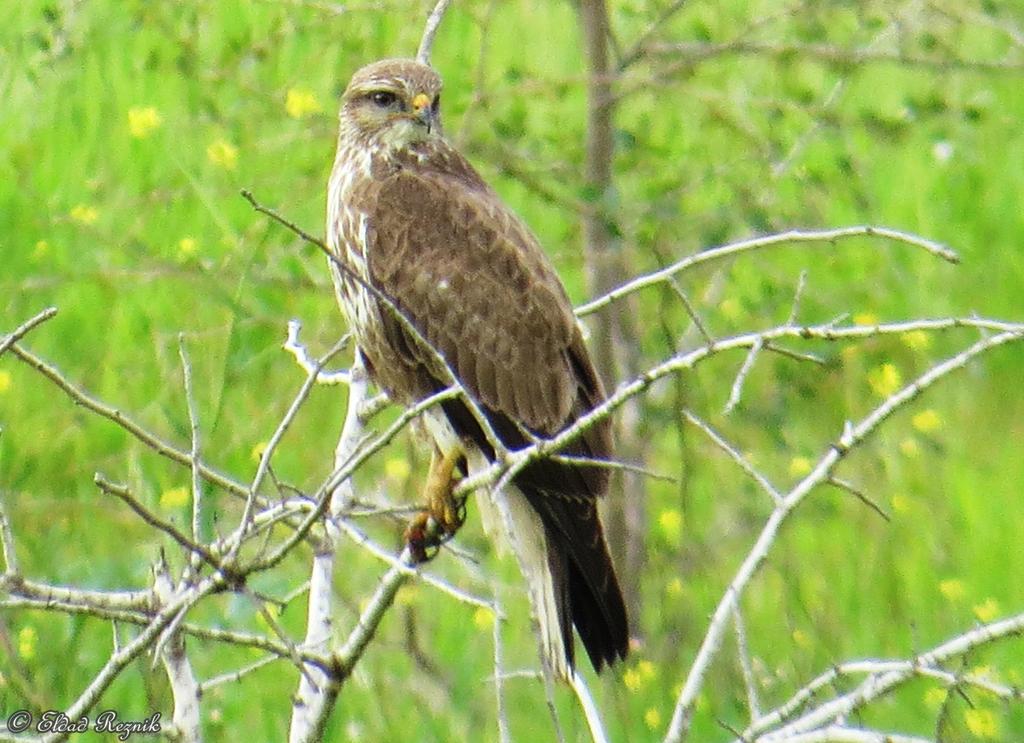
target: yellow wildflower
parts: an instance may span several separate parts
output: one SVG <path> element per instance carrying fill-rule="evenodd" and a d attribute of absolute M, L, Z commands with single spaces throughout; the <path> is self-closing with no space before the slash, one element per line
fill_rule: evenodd
<path fill-rule="evenodd" d="M 966 595 L 966 591 L 963 583 L 960 579 L 952 578 L 939 581 L 939 592 L 949 601 L 955 603 L 962 601 Z"/>
<path fill-rule="evenodd" d="M 38 636 L 36 630 L 31 626 L 25 626 L 18 632 L 18 653 L 20 657 L 26 660 L 30 660 L 35 657 L 36 650 L 38 642 Z"/>
<path fill-rule="evenodd" d="M 898 368 L 893 363 L 885 363 L 868 372 L 868 382 L 873 391 L 880 397 L 888 397 L 898 390 L 902 382 L 902 376 Z"/>
<path fill-rule="evenodd" d="M 227 170 L 233 170 L 237 167 L 238 155 L 238 150 L 236 146 L 224 139 L 218 139 L 210 144 L 207 149 L 207 155 L 209 160 L 216 165 Z"/>
<path fill-rule="evenodd" d="M 49 252 L 50 244 L 45 240 L 38 240 L 35 245 L 31 256 L 33 260 L 40 260 Z"/>
<path fill-rule="evenodd" d="M 899 514 L 905 514 L 909 512 L 912 504 L 911 499 L 907 496 L 900 494 L 892 495 L 891 502 L 892 510 Z"/>
<path fill-rule="evenodd" d="M 417 587 L 408 583 L 399 588 L 395 598 L 396 604 L 400 606 L 410 606 L 415 603 L 418 593 Z"/>
<path fill-rule="evenodd" d="M 635 668 L 629 668 L 623 674 L 623 682 L 626 688 L 631 692 L 636 692 L 644 685 L 644 680 L 639 671 Z"/>
<path fill-rule="evenodd" d="M 295 119 L 300 119 L 312 114 L 319 113 L 323 108 L 312 91 L 306 89 L 296 88 L 292 88 L 287 91 L 286 97 L 285 108 L 288 115 Z"/>
<path fill-rule="evenodd" d="M 477 629 L 484 631 L 492 629 L 495 620 L 494 613 L 490 608 L 480 607 L 475 610 L 473 617 L 473 622 Z"/>
<path fill-rule="evenodd" d="M 251 450 L 250 455 L 251 460 L 258 463 L 261 459 L 267 447 L 269 442 L 260 442 L 255 444 Z"/>
<path fill-rule="evenodd" d="M 912 421 L 913 427 L 922 433 L 933 433 L 942 427 L 942 421 L 937 412 L 933 409 L 926 409 L 913 416 Z"/>
<path fill-rule="evenodd" d="M 8 393 L 12 385 L 12 377 L 9 371 L 4 370 L 0 370 L 0 394 Z"/>
<path fill-rule="evenodd" d="M 995 683 L 1000 683 L 999 673 L 991 666 L 987 665 L 979 665 L 970 669 L 969 673 L 973 677 Z"/>
<path fill-rule="evenodd" d="M 964 721 L 968 729 L 975 737 L 983 739 L 996 739 L 999 733 L 998 726 L 998 722 L 994 714 L 991 710 L 974 708 L 965 710 L 964 715 Z"/>
<path fill-rule="evenodd" d="M 84 225 L 91 225 L 95 223 L 99 217 L 99 213 L 96 207 L 84 204 L 78 204 L 70 210 L 70 216 L 72 220 Z"/>
<path fill-rule="evenodd" d="M 862 312 L 853 316 L 853 323 L 860 326 L 873 326 L 877 325 L 879 320 L 876 314 L 869 312 Z"/>
<path fill-rule="evenodd" d="M 734 321 L 740 318 L 741 314 L 741 308 L 739 302 L 733 298 L 728 298 L 720 302 L 719 309 L 726 318 Z"/>
<path fill-rule="evenodd" d="M 129 132 L 132 137 L 141 139 L 149 136 L 151 132 L 160 126 L 162 122 L 162 118 L 156 108 L 152 106 L 146 106 L 142 107 L 134 107 L 128 110 L 128 122 Z"/>
<path fill-rule="evenodd" d="M 976 618 L 982 622 L 989 622 L 995 619 L 1000 614 L 1000 605 L 996 599 L 989 597 L 979 604 L 973 607 L 973 612 Z"/>
<path fill-rule="evenodd" d="M 903 455 L 909 458 L 914 458 L 920 455 L 920 448 L 917 440 L 912 437 L 907 437 L 900 442 L 899 447 L 900 450 Z"/>
<path fill-rule="evenodd" d="M 384 467 L 387 479 L 394 482 L 403 482 L 409 477 L 410 471 L 410 467 L 408 459 L 395 457 L 386 460 Z"/>
<path fill-rule="evenodd" d="M 924 694 L 924 701 L 925 705 L 934 711 L 939 710 L 945 702 L 948 695 L 948 690 L 941 687 L 932 687 Z"/>
<path fill-rule="evenodd" d="M 168 510 L 179 508 L 189 502 L 189 489 L 184 486 L 180 486 L 163 491 L 161 495 L 159 501 L 161 508 Z"/>
<path fill-rule="evenodd" d="M 929 334 L 922 330 L 914 330 L 902 334 L 901 339 L 906 346 L 912 350 L 919 351 L 927 350 L 931 346 L 932 340 Z"/>
<path fill-rule="evenodd" d="M 278 605 L 269 602 L 263 604 L 264 611 L 256 611 L 256 624 L 267 631 L 272 631 L 271 621 L 266 618 L 269 616 L 271 620 L 275 621 L 279 618 L 281 610 Z"/>
<path fill-rule="evenodd" d="M 649 729 L 654 730 L 658 728 L 661 722 L 661 718 L 659 710 L 654 707 L 649 707 L 644 714 L 644 720 Z"/>
<path fill-rule="evenodd" d="M 802 649 L 806 649 L 810 647 L 812 643 L 809 635 L 801 629 L 795 629 L 792 633 L 792 638 L 795 644 Z"/>
<path fill-rule="evenodd" d="M 668 542 L 673 545 L 677 545 L 681 542 L 683 523 L 683 517 L 680 511 L 676 509 L 666 509 L 661 512 L 658 519 L 658 525 L 663 535 Z"/>
<path fill-rule="evenodd" d="M 812 465 L 810 461 L 807 457 L 799 456 L 794 458 L 790 461 L 789 468 L 789 474 L 793 477 L 802 477 L 810 473 L 812 469 Z"/>
<path fill-rule="evenodd" d="M 178 246 L 179 250 L 179 255 L 182 257 L 189 257 L 195 254 L 198 244 L 195 238 L 191 237 L 184 237 L 179 240 Z"/>
<path fill-rule="evenodd" d="M 637 671 L 644 680 L 649 680 L 654 678 L 657 674 L 657 670 L 654 664 L 649 660 L 640 660 L 637 665 Z"/>
<path fill-rule="evenodd" d="M 667 584 L 666 591 L 669 596 L 674 597 L 682 596 L 684 592 L 684 585 L 682 581 L 679 577 L 675 577 Z"/>

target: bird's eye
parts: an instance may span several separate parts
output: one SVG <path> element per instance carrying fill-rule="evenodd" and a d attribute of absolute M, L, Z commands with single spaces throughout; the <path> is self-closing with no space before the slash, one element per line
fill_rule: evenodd
<path fill-rule="evenodd" d="M 398 99 L 396 94 L 388 91 L 375 91 L 370 94 L 370 98 L 377 107 L 386 108 L 391 107 Z"/>

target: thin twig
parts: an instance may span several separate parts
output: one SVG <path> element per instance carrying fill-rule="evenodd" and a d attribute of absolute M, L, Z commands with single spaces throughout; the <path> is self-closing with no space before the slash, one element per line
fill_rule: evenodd
<path fill-rule="evenodd" d="M 439 0 L 428 17 L 416 56 L 417 61 L 425 65 L 429 65 L 434 40 L 444 14 L 450 4 L 450 0 Z"/>
<path fill-rule="evenodd" d="M 310 355 L 309 351 L 299 338 L 302 326 L 300 320 L 292 319 L 287 323 L 287 335 L 286 340 L 282 347 L 293 356 L 301 368 L 308 374 L 316 372 L 316 383 L 325 385 L 348 384 L 349 380 L 348 370 L 340 370 L 333 372 L 325 372 L 321 369 L 317 371 L 318 361 Z M 351 335 L 345 334 L 337 345 L 344 349 Z"/>
<path fill-rule="evenodd" d="M 4 572 L 5 576 L 18 576 L 20 573 L 13 533 L 10 520 L 5 511 L 4 504 L 0 501 L 0 548 L 2 548 L 2 553 L 5 568 Z"/>
<path fill-rule="evenodd" d="M 223 560 L 204 545 L 192 539 L 183 533 L 174 525 L 161 518 L 142 505 L 126 486 L 114 483 L 108 480 L 101 473 L 95 473 L 93 482 L 106 494 L 115 496 L 124 503 L 146 523 L 150 526 L 165 533 L 181 546 L 191 553 L 199 556 L 216 570 L 224 570 Z"/>
<path fill-rule="evenodd" d="M 792 243 L 831 243 L 855 237 L 878 237 L 918 247 L 950 263 L 959 263 L 959 256 L 951 249 L 935 241 L 909 233 L 884 227 L 870 226 L 855 226 L 826 230 L 794 230 L 766 236 L 752 238 L 708 249 L 683 259 L 667 267 L 632 280 L 606 294 L 576 308 L 576 314 L 581 317 L 592 313 L 636 291 L 667 281 L 669 277 L 699 265 L 726 257 L 760 249 Z"/>
<path fill-rule="evenodd" d="M 20 345 L 15 343 L 10 349 L 18 358 L 48 379 L 64 392 L 76 403 L 89 411 L 109 420 L 122 428 L 139 441 L 162 456 L 186 467 L 192 467 L 192 459 L 189 453 L 172 445 L 144 428 L 122 411 L 100 401 L 69 381 L 57 368 L 49 364 Z M 248 492 L 246 486 L 224 474 L 200 462 L 198 468 L 203 477 L 209 482 L 236 496 L 245 498 Z"/>
<path fill-rule="evenodd" d="M 232 546 L 227 556 L 228 563 L 234 561 L 243 542 L 245 533 L 251 528 L 254 510 L 256 506 L 259 491 L 277 447 L 312 390 L 322 369 L 331 358 L 341 350 L 347 339 L 343 338 L 320 359 L 315 367 L 309 373 L 277 427 L 260 457 L 256 472 L 250 485 L 245 507 L 234 537 Z"/>
<path fill-rule="evenodd" d="M 18 341 L 39 325 L 55 316 L 58 310 L 54 307 L 50 307 L 42 311 L 23 323 L 14 330 L 0 339 L 0 356 L 7 352 Z"/>
<path fill-rule="evenodd" d="M 810 44 L 766 42 L 748 39 L 721 43 L 688 42 L 678 43 L 656 43 L 647 45 L 647 52 L 653 55 L 684 58 L 691 64 L 726 55 L 751 55 L 774 58 L 779 60 L 796 59 L 811 59 L 843 67 L 858 67 L 870 63 L 895 64 L 905 68 L 915 67 L 942 71 L 963 70 L 994 73 L 1017 74 L 1024 72 L 1024 63 L 1006 60 L 980 60 L 908 54 L 898 50 L 849 49 L 825 44 Z"/>
<path fill-rule="evenodd" d="M 192 501 L 191 538 L 197 542 L 202 541 L 201 527 L 202 505 L 203 498 L 201 474 L 199 468 L 201 446 L 198 413 L 193 384 L 192 368 L 187 351 L 184 334 L 179 334 L 179 355 L 182 363 L 184 388 L 190 425 L 191 449 L 190 454 L 192 479 L 191 483 Z M 194 569 L 199 567 L 195 564 Z"/>
<path fill-rule="evenodd" d="M 826 482 L 831 485 L 850 493 L 876 513 L 887 522 L 891 521 L 891 517 L 884 509 L 871 499 L 867 495 L 847 481 L 837 477 L 830 477 Z"/>
<path fill-rule="evenodd" d="M 737 604 L 733 612 L 733 621 L 736 638 L 737 655 L 746 690 L 748 707 L 751 721 L 755 723 L 761 716 L 760 705 L 755 677 L 754 677 L 751 658 L 745 625 L 741 609 Z"/>
<path fill-rule="evenodd" d="M 239 681 L 246 676 L 280 659 L 278 655 L 267 655 L 262 658 L 234 671 L 223 673 L 213 677 L 203 682 L 199 685 L 200 693 L 205 694 L 214 687 Z"/>
<path fill-rule="evenodd" d="M 728 399 L 723 410 L 724 415 L 730 414 L 740 402 L 744 382 L 752 369 L 757 358 L 764 346 L 763 342 L 755 342 L 749 349 L 742 365 L 733 382 Z"/>
<path fill-rule="evenodd" d="M 511 743 L 512 739 L 507 713 L 504 692 L 504 659 L 502 629 L 504 618 L 500 608 L 497 585 L 494 585 L 494 611 L 492 615 L 492 638 L 494 649 L 493 657 L 496 713 L 499 743 Z"/>
<path fill-rule="evenodd" d="M 584 679 L 577 670 L 573 669 L 569 682 L 572 689 L 583 711 L 591 738 L 594 743 L 608 743 L 608 738 L 601 719 L 600 714 L 587 685 Z"/>

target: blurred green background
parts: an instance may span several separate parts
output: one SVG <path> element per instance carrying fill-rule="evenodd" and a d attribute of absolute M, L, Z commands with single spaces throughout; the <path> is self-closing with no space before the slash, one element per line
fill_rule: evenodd
<path fill-rule="evenodd" d="M 254 211 L 237 195 L 240 187 L 320 235 L 338 99 L 350 74 L 367 61 L 415 52 L 428 4 L 421 2 L 27 0 L 6 4 L 0 47 L 0 333 L 50 304 L 61 312 L 26 341 L 81 386 L 187 449 L 189 433 L 177 339 L 183 333 L 194 368 L 206 459 L 245 480 L 304 376 L 280 348 L 288 318 L 302 319 L 306 343 L 322 352 L 344 332 L 322 256 Z M 681 52 L 643 55 L 616 79 L 614 230 L 634 275 L 724 241 L 788 228 L 878 224 L 912 231 L 954 246 L 964 260 L 955 268 L 911 247 L 874 240 L 774 249 L 679 277 L 682 287 L 715 335 L 785 323 L 801 271 L 808 273 L 799 320 L 822 323 L 844 313 L 855 323 L 969 314 L 1024 320 L 1024 94 L 1024 7 L 1018 2 L 845 3 L 691 2 L 645 37 L 670 2 L 610 2 L 615 49 L 624 55 L 637 40 L 691 45 Z M 1018 343 L 995 351 L 914 401 L 839 470 L 891 514 L 888 522 L 841 490 L 817 491 L 796 513 L 743 602 L 755 672 L 765 708 L 780 703 L 816 673 L 850 657 L 908 657 L 981 622 L 1023 610 L 1024 352 Z M 637 586 L 643 609 L 635 619 L 636 649 L 627 663 L 593 685 L 614 740 L 659 740 L 713 608 L 771 508 L 765 497 L 698 432 L 679 423 L 684 406 L 706 418 L 783 488 L 802 476 L 848 420 L 863 416 L 897 385 L 976 339 L 975 332 L 881 338 L 851 345 L 790 344 L 825 357 L 824 367 L 763 353 L 733 414 L 720 414 L 743 354 L 728 355 L 651 391 L 642 411 L 648 466 L 679 478 L 646 486 L 645 564 L 625 581 Z M 586 300 L 579 212 L 593 198 L 582 182 L 587 81 L 576 10 L 569 2 L 453 0 L 432 56 L 444 78 L 446 131 L 542 239 L 577 303 Z M 189 472 L 167 463 L 108 422 L 87 414 L 9 354 L 0 359 L 0 495 L 13 521 L 23 572 L 42 581 L 96 588 L 144 587 L 161 544 L 127 509 L 96 492 L 94 471 L 126 484 L 167 517 L 187 524 Z M 330 740 L 496 739 L 490 618 L 423 585 L 404 589 L 331 718 Z M 62 708 L 77 696 L 111 652 L 111 627 L 97 620 L 6 610 L 0 617 L 0 710 Z M 1024 711 L 974 690 L 953 698 L 935 729 L 946 695 L 936 684 L 919 679 L 854 722 L 949 740 L 1024 740 Z M 204 723 L 210 740 L 283 740 L 298 673 L 280 661 L 204 698 Z M 343 390 L 315 389 L 273 462 L 279 479 L 310 490 L 328 473 L 346 402 Z M 496 561 L 472 516 L 460 540 L 484 559 L 478 576 L 442 556 L 431 568 L 483 596 L 498 588 L 511 617 L 504 631 L 508 669 L 536 668 L 535 647 L 514 564 Z M 744 686 L 729 646 L 713 668 L 697 711 L 693 740 L 722 740 L 747 723 Z M 675 293 L 657 288 L 635 304 L 641 367 L 699 341 Z M 426 461 L 405 436 L 373 460 L 358 485 L 400 501 L 415 498 Z M 120 677 L 100 704 L 137 719 L 171 705 L 165 678 L 144 658 Z M 340 553 L 338 631 L 346 631 L 383 567 L 350 544 Z M 541 685 L 526 677 L 506 681 L 512 732 L 517 741 L 552 738 Z M 1019 687 L 1024 683 L 1024 643 L 1016 639 L 968 657 L 966 667 Z M 250 599 L 223 596 L 199 608 L 193 619 L 212 625 L 266 631 Z M 192 661 L 202 680 L 255 660 L 253 653 L 192 641 Z M 301 552 L 255 587 L 279 598 L 301 583 L 310 555 Z M 238 517 L 238 504 L 213 490 L 206 527 L 224 534 Z M 586 740 L 584 723 L 567 691 L 556 698 L 567 740 Z M 400 523 L 364 523 L 384 544 L 399 546 Z M 301 638 L 303 598 L 284 610 L 280 622 Z"/>

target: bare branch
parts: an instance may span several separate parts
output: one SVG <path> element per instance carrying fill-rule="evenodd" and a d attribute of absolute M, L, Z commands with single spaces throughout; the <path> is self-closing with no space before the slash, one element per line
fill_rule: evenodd
<path fill-rule="evenodd" d="M 815 732 L 791 736 L 785 739 L 786 743 L 934 743 L 931 739 L 886 732 L 852 728 L 836 725 Z"/>
<path fill-rule="evenodd" d="M 886 521 L 891 521 L 889 514 L 875 502 L 868 497 L 867 495 L 847 481 L 837 477 L 829 477 L 827 483 L 850 493 L 876 513 Z"/>
<path fill-rule="evenodd" d="M 5 565 L 4 578 L 20 575 L 19 564 L 17 559 L 16 548 L 10 521 L 6 513 L 3 503 L 0 501 L 0 546 Z M 3 580 L 3 584 L 9 581 Z"/>
<path fill-rule="evenodd" d="M 191 536 L 194 541 L 202 541 L 201 526 L 202 504 L 202 480 L 199 468 L 200 456 L 200 432 L 192 376 L 192 369 L 186 348 L 184 334 L 179 334 L 179 355 L 182 363 L 185 394 L 190 426 L 190 431 L 192 447 L 190 452 L 192 479 L 191 483 L 192 497 L 192 511 Z M 198 569 L 198 564 L 193 567 Z"/>
<path fill-rule="evenodd" d="M 338 529 L 330 519 L 327 524 L 328 537 L 320 549 L 314 554 L 309 583 L 309 596 L 304 646 L 310 648 L 327 649 L 332 639 L 334 627 L 332 602 Z M 289 741 L 316 740 L 334 704 L 341 681 L 333 670 L 309 668 L 302 675 L 292 704 L 293 711 L 289 734 Z M 359 411 L 369 393 L 369 384 L 361 354 L 357 351 L 353 365 L 349 372 L 348 396 L 346 417 L 336 450 L 336 467 L 353 455 L 362 438 L 363 424 Z M 343 510 L 343 504 L 355 499 L 350 477 L 325 492 L 324 502 L 329 504 L 329 510 L 332 517 Z M 320 369 L 316 369 L 308 378 L 315 380 Z"/>
<path fill-rule="evenodd" d="M 390 565 L 392 569 L 404 570 L 410 578 L 414 578 L 446 594 L 457 601 L 478 608 L 482 608 L 498 613 L 498 607 L 492 602 L 463 590 L 435 575 L 424 571 L 422 566 L 408 566 L 392 553 L 370 539 L 365 533 L 346 521 L 341 521 L 339 525 L 346 535 L 378 559 Z"/>
<path fill-rule="evenodd" d="M 752 369 L 757 358 L 764 346 L 764 342 L 755 342 L 750 348 L 746 357 L 741 367 L 734 380 L 729 397 L 723 409 L 723 414 L 727 415 L 731 413 L 739 403 L 741 397 L 743 384 Z"/>
<path fill-rule="evenodd" d="M 162 609 L 142 632 L 128 644 L 115 651 L 105 665 L 79 697 L 64 713 L 71 719 L 76 720 L 89 711 L 93 707 L 110 684 L 131 662 L 150 646 L 179 613 L 186 610 L 206 596 L 223 587 L 222 579 L 215 576 L 207 578 Z M 50 736 L 46 740 L 63 740 L 65 736 Z"/>
<path fill-rule="evenodd" d="M 422 64 L 426 65 L 430 65 L 431 54 L 435 36 L 442 20 L 444 14 L 450 4 L 450 0 L 438 0 L 427 20 L 423 34 L 416 56 L 416 60 Z"/>
<path fill-rule="evenodd" d="M 669 743 L 682 740 L 687 735 L 697 697 L 703 685 L 705 675 L 720 647 L 729 617 L 738 604 L 738 599 L 767 557 L 781 526 L 795 507 L 814 489 L 828 480 L 839 461 L 868 437 L 893 413 L 943 377 L 967 364 L 970 360 L 997 346 L 1024 338 L 1024 327 L 1018 327 L 981 339 L 960 353 L 934 366 L 909 384 L 889 397 L 856 425 L 847 424 L 839 438 L 819 460 L 815 467 L 791 490 L 775 508 L 719 603 L 677 700 L 665 741 Z"/>
<path fill-rule="evenodd" d="M 87 410 L 111 421 L 130 433 L 136 439 L 162 456 L 187 467 L 191 467 L 192 459 L 190 454 L 170 444 L 144 428 L 121 411 L 100 401 L 72 383 L 57 369 L 18 344 L 14 344 L 10 349 L 18 358 L 48 379 L 69 396 L 74 402 Z M 203 477 L 209 482 L 239 497 L 246 497 L 248 490 L 244 485 L 200 462 L 198 468 Z"/>
<path fill-rule="evenodd" d="M 782 495 L 761 472 L 756 469 L 742 453 L 728 442 L 708 424 L 691 411 L 687 410 L 682 413 L 687 420 L 706 434 L 712 442 L 733 459 L 745 473 L 753 479 L 772 499 L 775 504 L 782 502 Z"/>
<path fill-rule="evenodd" d="M 675 0 L 658 14 L 657 18 L 640 34 L 629 50 L 624 53 L 618 65 L 618 69 L 620 73 L 625 71 L 644 56 L 646 52 L 645 46 L 652 37 L 681 10 L 687 0 Z"/>
<path fill-rule="evenodd" d="M 411 574 L 404 568 L 411 568 L 414 564 L 410 550 L 407 546 L 398 558 L 398 565 L 393 566 L 382 578 L 376 590 L 344 643 L 335 653 L 340 675 L 344 677 L 350 673 L 368 645 L 384 615 L 393 602 L 399 588 L 409 580 Z"/>
<path fill-rule="evenodd" d="M 268 655 L 256 661 L 237 670 L 221 674 L 201 683 L 199 686 L 201 696 L 211 689 L 217 686 L 237 682 L 246 676 L 280 659 L 277 655 Z"/>
<path fill-rule="evenodd" d="M 1024 700 L 1024 691 L 968 675 L 958 676 L 942 669 L 943 665 L 980 647 L 1005 638 L 1024 635 L 1024 613 L 978 627 L 955 637 L 929 651 L 910 660 L 890 662 L 870 661 L 840 665 L 816 678 L 778 709 L 760 719 L 743 734 L 742 741 L 764 733 L 765 740 L 791 740 L 797 734 L 812 732 L 821 727 L 830 725 L 919 675 L 936 675 L 951 686 L 965 681 L 982 687 L 1002 698 Z M 820 690 L 830 685 L 838 676 L 852 673 L 867 673 L 869 677 L 851 691 L 824 703 L 784 726 L 766 734 L 768 730 L 789 716 Z"/>
<path fill-rule="evenodd" d="M 0 338 L 0 356 L 7 352 L 18 341 L 39 325 L 55 316 L 58 313 L 56 308 L 50 307 L 27 320 L 10 333 Z"/>
<path fill-rule="evenodd" d="M 726 55 L 752 55 L 783 60 L 797 58 L 814 60 L 843 67 L 858 67 L 871 63 L 895 64 L 905 68 L 915 67 L 940 71 L 962 70 L 1016 75 L 1024 72 L 1024 63 L 1008 60 L 987 60 L 908 54 L 898 50 L 860 49 L 850 49 L 824 44 L 812 44 L 764 42 L 750 39 L 739 39 L 722 43 L 689 42 L 677 43 L 652 43 L 647 46 L 647 53 L 663 57 L 680 58 L 691 64 Z"/>
<path fill-rule="evenodd" d="M 270 461 L 280 442 L 316 383 L 320 372 L 329 360 L 341 350 L 347 339 L 343 338 L 321 358 L 310 372 L 277 427 L 260 457 L 256 472 L 250 485 L 245 507 L 234 537 L 232 546 L 227 557 L 229 563 L 235 559 L 243 541 L 245 533 L 250 529 L 260 487 L 269 468 Z"/>
<path fill-rule="evenodd" d="M 320 248 L 325 253 L 330 254 L 329 248 L 323 241 L 307 232 L 293 222 L 284 217 L 275 210 L 265 206 L 259 203 L 248 189 L 241 189 L 240 193 L 243 198 L 250 203 L 254 210 L 264 214 L 284 226 L 304 240 L 309 243 Z"/>
<path fill-rule="evenodd" d="M 185 650 L 184 640 L 179 632 L 174 632 L 164 646 L 160 656 L 165 668 L 174 701 L 172 723 L 176 729 L 177 739 L 187 743 L 197 743 L 201 742 L 200 707 L 201 691 L 193 672 Z M 154 592 L 161 604 L 165 605 L 174 600 L 175 592 L 169 572 L 163 564 L 154 577 Z"/>
<path fill-rule="evenodd" d="M 733 611 L 733 620 L 736 639 L 737 655 L 746 690 L 748 707 L 751 721 L 755 721 L 761 717 L 761 711 L 756 682 L 754 677 L 747 635 L 740 606 L 738 604 Z"/>
<path fill-rule="evenodd" d="M 152 527 L 165 533 L 181 546 L 191 553 L 199 556 L 216 570 L 223 570 L 223 562 L 220 557 L 212 552 L 204 545 L 193 540 L 181 532 L 177 527 L 161 518 L 142 505 L 127 487 L 109 481 L 101 473 L 95 473 L 94 482 L 103 492 L 116 497 L 124 503 L 146 523 Z"/>
<path fill-rule="evenodd" d="M 282 348 L 293 355 L 300 367 L 309 375 L 317 369 L 318 362 L 309 353 L 308 349 L 300 341 L 301 324 L 299 320 L 291 319 L 287 325 L 287 338 Z M 330 385 L 339 384 L 348 384 L 349 380 L 348 370 L 341 370 L 333 372 L 326 372 L 319 370 L 316 374 L 316 383 Z M 339 342 L 339 347 L 344 348 L 351 335 L 347 334 Z"/>
<path fill-rule="evenodd" d="M 40 583 L 18 576 L 12 578 L 9 574 L 0 579 L 0 587 L 14 595 L 40 602 L 44 605 L 65 603 L 88 608 L 99 607 L 128 611 L 151 612 L 155 610 L 153 595 L 151 590 L 133 591 L 95 591 L 51 585 Z"/>
<path fill-rule="evenodd" d="M 500 609 L 497 586 L 494 586 L 494 605 L 492 631 L 492 638 L 494 649 L 493 661 L 497 726 L 499 735 L 499 743 L 511 743 L 512 740 L 504 696 L 504 659 L 502 631 L 504 616 Z"/>
<path fill-rule="evenodd" d="M 570 685 L 583 711 L 591 738 L 594 743 L 609 743 L 599 712 L 587 685 L 585 681 L 578 671 L 574 669 L 569 680 Z"/>
<path fill-rule="evenodd" d="M 575 313 L 581 317 L 590 314 L 634 292 L 666 281 L 670 277 L 701 264 L 750 251 L 792 243 L 831 243 L 855 237 L 878 237 L 918 247 L 950 263 L 959 263 L 959 256 L 951 249 L 935 241 L 906 232 L 878 226 L 855 226 L 826 230 L 793 230 L 776 234 L 748 239 L 708 249 L 683 259 L 665 268 L 629 281 L 608 293 L 578 307 Z"/>

